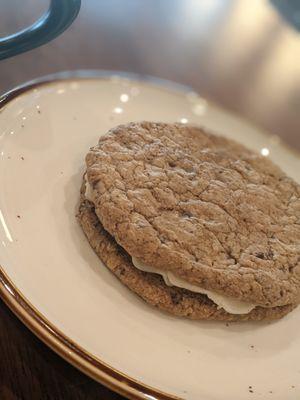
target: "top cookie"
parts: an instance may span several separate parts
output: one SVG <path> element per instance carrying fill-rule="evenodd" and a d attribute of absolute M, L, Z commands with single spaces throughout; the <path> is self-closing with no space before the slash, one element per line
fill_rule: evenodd
<path fill-rule="evenodd" d="M 209 290 L 267 307 L 271 307 L 299 302 L 300 294 L 300 186 L 285 174 L 268 159 L 259 155 L 232 141 L 206 132 L 198 127 L 176 124 L 143 122 L 117 126 L 99 139 L 98 145 L 90 150 L 86 158 L 88 181 L 93 191 L 96 213 L 104 227 L 129 254 L 156 268 L 172 270 L 175 275 Z"/>

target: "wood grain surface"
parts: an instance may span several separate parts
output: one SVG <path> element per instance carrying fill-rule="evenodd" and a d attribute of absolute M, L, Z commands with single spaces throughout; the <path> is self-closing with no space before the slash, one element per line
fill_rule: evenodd
<path fill-rule="evenodd" d="M 152 75 L 189 85 L 206 98 L 249 119 L 257 125 L 279 136 L 292 146 L 300 149 L 300 34 L 289 25 L 266 0 L 149 0 L 83 0 L 81 12 L 74 24 L 56 40 L 38 49 L 0 62 L 0 93 L 4 92 L 25 81 L 47 74 L 63 70 L 86 69 L 120 70 Z M 114 399 L 122 398 L 80 373 L 56 355 L 31 334 L 12 314 L 0 300 L 0 400 L 22 400 L 49 399 L 53 400 Z M 33 22 L 47 7 L 47 0 L 0 0 L 0 35 L 11 33 Z"/>

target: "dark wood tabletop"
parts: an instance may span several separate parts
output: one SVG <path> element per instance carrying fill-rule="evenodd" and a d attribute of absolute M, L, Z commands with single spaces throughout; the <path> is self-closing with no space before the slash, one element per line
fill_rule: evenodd
<path fill-rule="evenodd" d="M 236 0 L 84 0 L 79 16 L 72 26 L 53 42 L 32 51 L 0 62 L 0 93 L 4 92 L 28 80 L 61 70 L 92 69 L 120 70 L 152 75 L 182 83 L 192 87 L 204 97 L 247 118 L 260 127 L 279 136 L 293 147 L 300 148 L 300 33 L 287 23 L 270 3 L 259 0 L 248 1 Z M 0 300 L 0 400 L 20 400 L 49 399 L 53 400 L 118 399 L 122 398 L 74 369 L 40 342 L 12 313 Z M 46 9 L 48 2 L 44 0 L 0 0 L 0 35 L 11 33 L 31 23 Z"/>

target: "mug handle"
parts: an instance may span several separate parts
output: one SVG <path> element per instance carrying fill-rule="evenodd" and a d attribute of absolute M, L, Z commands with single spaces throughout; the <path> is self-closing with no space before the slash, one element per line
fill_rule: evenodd
<path fill-rule="evenodd" d="M 51 0 L 48 11 L 32 25 L 25 29 L 6 37 L 0 39 L 0 60 L 17 55 L 24 52 L 40 46 L 48 42 L 56 37 L 69 27 L 76 17 L 80 9 L 81 0 Z"/>

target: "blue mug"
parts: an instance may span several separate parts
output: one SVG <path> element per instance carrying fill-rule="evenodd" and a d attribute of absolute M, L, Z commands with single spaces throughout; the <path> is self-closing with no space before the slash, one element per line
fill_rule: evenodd
<path fill-rule="evenodd" d="M 0 38 L 0 60 L 16 55 L 40 46 L 50 41 L 56 37 L 69 27 L 76 17 L 80 9 L 81 0 L 51 0 L 48 11 L 38 20 L 34 24 L 23 30 L 4 38 Z"/>

